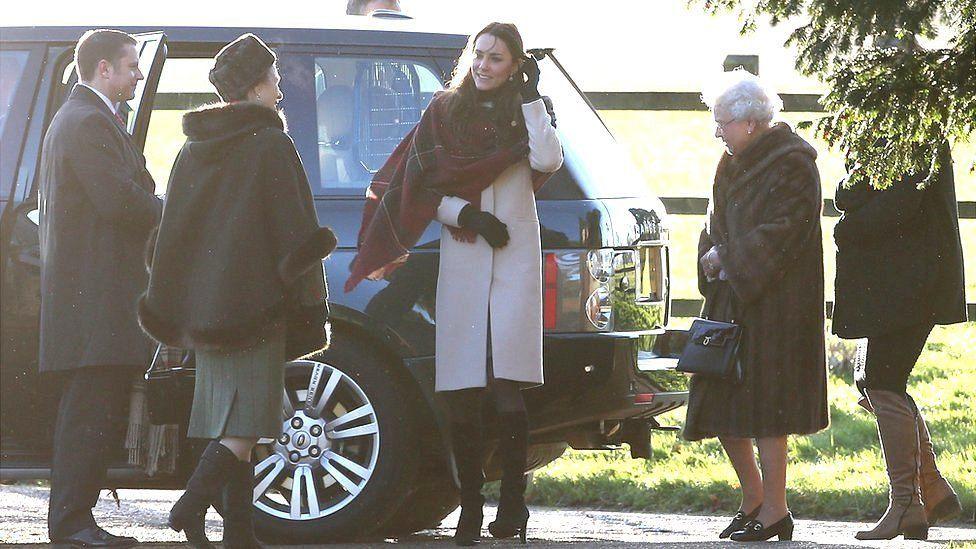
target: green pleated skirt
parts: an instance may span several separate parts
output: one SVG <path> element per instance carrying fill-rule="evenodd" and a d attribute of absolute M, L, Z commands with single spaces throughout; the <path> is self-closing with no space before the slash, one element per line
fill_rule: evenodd
<path fill-rule="evenodd" d="M 193 438 L 216 439 L 223 437 L 258 438 L 279 436 L 282 426 L 282 402 L 284 391 L 284 372 L 286 336 L 282 324 L 271 327 L 259 343 L 250 348 L 226 351 L 196 350 L 196 374 L 193 403 L 187 434 Z"/>

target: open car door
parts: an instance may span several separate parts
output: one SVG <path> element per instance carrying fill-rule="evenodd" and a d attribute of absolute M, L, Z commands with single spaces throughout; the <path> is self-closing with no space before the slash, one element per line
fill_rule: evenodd
<path fill-rule="evenodd" d="M 144 147 L 151 112 L 163 65 L 167 56 L 166 37 L 164 32 L 152 32 L 133 35 L 137 41 L 137 50 L 139 54 L 139 67 L 145 78 L 137 84 L 134 98 L 128 102 L 129 109 L 126 115 L 126 126 L 138 147 Z"/>

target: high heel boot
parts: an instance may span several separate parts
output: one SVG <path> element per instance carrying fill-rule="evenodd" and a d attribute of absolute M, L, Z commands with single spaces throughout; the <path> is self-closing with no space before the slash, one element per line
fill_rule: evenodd
<path fill-rule="evenodd" d="M 240 461 L 235 458 L 230 479 L 226 485 L 223 496 L 223 515 L 224 519 L 223 544 L 226 549 L 259 549 L 264 547 L 255 536 L 253 518 L 253 478 L 254 470 L 252 464 L 248 461 Z"/>
<path fill-rule="evenodd" d="M 461 512 L 454 537 L 455 544 L 459 546 L 471 546 L 480 542 L 483 519 L 483 508 L 485 500 L 482 491 L 485 480 L 483 468 L 484 445 L 483 426 L 480 418 L 473 422 L 463 423 L 453 423 L 452 428 L 452 445 L 461 493 Z"/>
<path fill-rule="evenodd" d="M 937 466 L 934 446 L 925 420 L 913 399 L 909 396 L 909 402 L 915 414 L 917 431 L 919 440 L 919 483 L 922 501 L 928 525 L 935 526 L 938 522 L 952 519 L 962 513 L 962 507 L 959 499 L 952 487 L 942 475 Z M 862 397 L 857 403 L 873 415 L 874 411 L 866 397 Z"/>
<path fill-rule="evenodd" d="M 172 507 L 168 519 L 168 526 L 174 530 L 184 532 L 189 543 L 199 549 L 212 549 L 213 546 L 205 535 L 205 517 L 207 510 L 221 495 L 223 488 L 227 483 L 234 465 L 238 460 L 231 450 L 214 440 L 207 447 L 200 459 L 196 468 L 187 483 L 185 492 Z"/>
<path fill-rule="evenodd" d="M 526 411 L 498 413 L 500 437 L 497 450 L 502 471 L 500 494 L 496 520 L 489 524 L 489 530 L 495 538 L 504 538 L 519 535 L 521 543 L 526 544 L 526 530 L 529 513 L 524 500 L 527 483 L 526 477 L 528 425 Z"/>
<path fill-rule="evenodd" d="M 866 389 L 867 398 L 875 413 L 882 450 L 890 483 L 889 506 L 881 518 L 871 530 L 860 531 L 854 536 L 860 540 L 888 540 L 903 534 L 906 539 L 927 539 L 928 527 L 921 499 L 919 483 L 919 440 L 914 410 L 905 394 L 884 390 Z"/>
<path fill-rule="evenodd" d="M 921 495 L 928 525 L 933 526 L 942 521 L 949 520 L 961 514 L 963 510 L 959 498 L 949 483 L 941 474 L 936 463 L 936 456 L 930 434 L 923 416 L 912 398 L 909 395 L 909 402 L 915 412 L 916 424 L 919 440 L 919 480 Z"/>

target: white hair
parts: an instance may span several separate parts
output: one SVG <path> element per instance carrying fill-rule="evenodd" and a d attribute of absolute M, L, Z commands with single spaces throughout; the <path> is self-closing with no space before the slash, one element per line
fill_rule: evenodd
<path fill-rule="evenodd" d="M 714 112 L 720 111 L 735 120 L 753 121 L 760 123 L 767 124 L 773 120 L 782 108 L 783 104 L 781 99 L 774 89 L 746 70 L 739 68 L 732 71 L 721 73 L 717 79 L 702 92 L 701 100 Z"/>

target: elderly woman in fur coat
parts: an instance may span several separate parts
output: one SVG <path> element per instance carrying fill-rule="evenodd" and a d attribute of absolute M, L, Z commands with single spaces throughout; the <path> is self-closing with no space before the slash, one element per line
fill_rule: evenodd
<path fill-rule="evenodd" d="M 186 491 L 170 511 L 169 524 L 197 547 L 212 547 L 204 534 L 204 514 L 223 492 L 224 546 L 254 548 L 251 450 L 259 438 L 280 435 L 285 362 L 326 347 L 327 294 L 321 260 L 336 246 L 331 230 L 319 227 L 306 174 L 276 106 L 281 97 L 275 54 L 257 37 L 248 33 L 228 45 L 217 56 L 209 78 L 225 102 L 185 114 L 182 127 L 188 138 L 174 165 L 152 262 L 149 287 L 138 303 L 142 328 L 163 344 L 196 350 L 196 385 L 187 436 L 212 440 L 187 484 Z"/>
<path fill-rule="evenodd" d="M 690 440 L 718 437 L 731 461 L 742 487 L 742 504 L 728 528 L 719 535 L 741 541 L 791 539 L 793 524 L 786 500 L 787 435 L 815 433 L 828 425 L 824 332 L 824 280 L 820 217 L 822 206 L 820 178 L 815 161 L 817 152 L 786 124 L 771 122 L 782 104 L 779 97 L 748 71 L 738 70 L 725 74 L 724 87 L 703 95 L 715 118 L 716 134 L 728 148 L 719 163 L 715 177 L 708 221 L 699 241 L 699 287 L 705 298 L 703 317 L 733 322 L 744 327 L 738 355 L 744 374 L 741 382 L 697 375 L 692 378 L 684 437 Z M 761 473 L 754 456 L 753 439 L 759 449 Z"/>

